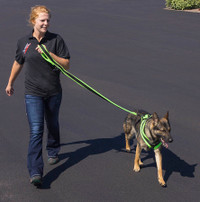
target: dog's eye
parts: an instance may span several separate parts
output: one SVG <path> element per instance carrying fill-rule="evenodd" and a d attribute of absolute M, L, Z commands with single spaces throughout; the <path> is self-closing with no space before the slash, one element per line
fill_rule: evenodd
<path fill-rule="evenodd" d="M 161 130 L 156 126 L 155 125 L 154 130 Z"/>
<path fill-rule="evenodd" d="M 153 129 L 161 132 L 166 132 L 166 129 L 164 128 L 153 127 L 155 128 Z"/>

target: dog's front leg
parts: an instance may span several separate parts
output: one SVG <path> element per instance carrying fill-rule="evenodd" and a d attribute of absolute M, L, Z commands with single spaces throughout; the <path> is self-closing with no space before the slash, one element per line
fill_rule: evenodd
<path fill-rule="evenodd" d="M 155 151 L 154 149 L 156 161 L 157 167 L 158 176 L 158 180 L 161 186 L 164 187 L 166 186 L 166 184 L 163 178 L 162 171 L 162 155 L 159 149 L 156 149 Z"/>
<path fill-rule="evenodd" d="M 136 151 L 134 163 L 134 169 L 132 169 L 136 172 L 139 172 L 140 170 L 140 165 L 141 161 L 140 158 L 141 150 L 142 150 L 139 144 L 137 143 Z"/>

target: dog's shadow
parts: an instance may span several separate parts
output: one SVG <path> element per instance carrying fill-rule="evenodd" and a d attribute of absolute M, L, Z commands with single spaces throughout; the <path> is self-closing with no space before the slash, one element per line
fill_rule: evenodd
<path fill-rule="evenodd" d="M 195 168 L 198 164 L 193 164 L 191 165 L 184 160 L 179 157 L 174 153 L 170 150 L 165 148 L 162 148 L 162 170 L 165 171 L 164 176 L 164 180 L 167 182 L 170 176 L 175 172 L 180 173 L 181 176 L 185 177 L 194 178 Z M 142 158 L 142 161 L 144 161 L 144 165 L 143 168 L 150 167 L 156 167 L 155 156 L 153 150 L 152 150 L 146 154 L 144 158 Z M 151 158 L 155 159 L 154 160 L 154 162 L 149 164 L 145 165 L 145 160 Z"/>
<path fill-rule="evenodd" d="M 173 172 L 177 172 L 180 173 L 181 176 L 186 177 L 194 178 L 195 168 L 198 164 L 193 164 L 191 165 L 184 160 L 179 157 L 171 151 L 168 149 L 163 148 L 162 152 L 163 158 L 163 168 L 165 171 L 164 179 L 167 181 Z"/>
<path fill-rule="evenodd" d="M 80 148 L 72 152 L 60 154 L 59 157 L 61 161 L 65 160 L 64 162 L 53 169 L 47 173 L 44 177 L 44 182 L 41 189 L 49 189 L 54 181 L 64 172 L 69 168 L 77 164 L 91 155 L 96 155 L 107 152 L 112 150 L 116 150 L 118 152 L 126 152 L 125 147 L 124 134 L 122 134 L 113 138 L 103 138 L 88 140 L 73 142 L 60 145 L 63 146 L 79 144 L 86 144 L 86 146 Z M 164 178 L 166 182 L 172 174 L 174 172 L 179 172 L 181 176 L 188 177 L 194 177 L 195 168 L 198 164 L 191 165 L 186 162 L 179 157 L 168 149 L 162 149 L 163 161 L 163 169 L 165 172 Z M 149 152 L 142 153 L 142 160 L 145 164 L 145 160 L 152 158 L 155 160 L 153 151 Z M 156 167 L 155 162 L 145 165 L 144 168 L 149 167 Z M 129 153 L 131 154 L 135 153 L 135 148 Z"/>

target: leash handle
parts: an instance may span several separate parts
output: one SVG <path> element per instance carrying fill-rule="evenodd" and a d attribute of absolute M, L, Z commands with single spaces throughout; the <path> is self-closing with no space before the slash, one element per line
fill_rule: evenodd
<path fill-rule="evenodd" d="M 92 92 L 100 97 L 106 101 L 122 110 L 135 115 L 137 116 L 137 113 L 129 110 L 115 103 L 106 97 L 104 96 L 93 88 L 83 81 L 71 73 L 66 70 L 57 62 L 50 56 L 49 52 L 46 47 L 42 44 L 40 45 L 38 45 L 38 46 L 42 52 L 41 55 L 44 59 L 52 65 L 59 69 L 63 74 L 75 82 L 82 87 Z"/>
<path fill-rule="evenodd" d="M 44 45 L 43 44 L 38 46 L 42 52 L 41 55 L 43 58 L 53 66 L 57 68 L 66 76 L 75 82 L 82 87 L 92 92 L 100 97 L 106 101 L 122 110 L 132 114 L 136 116 L 139 115 L 135 112 L 133 112 L 115 103 L 106 97 L 104 96 L 93 88 L 71 73 L 66 70 L 57 62 L 53 59 Z M 149 118 L 151 118 L 152 115 L 146 114 L 142 116 L 141 115 L 141 120 L 142 120 L 140 128 L 141 136 L 143 140 L 149 148 L 152 148 L 152 147 L 149 142 L 149 138 L 146 135 L 144 131 L 146 123 Z M 161 141 L 160 143 L 153 147 L 154 149 L 154 150 L 158 148 L 162 145 Z"/>

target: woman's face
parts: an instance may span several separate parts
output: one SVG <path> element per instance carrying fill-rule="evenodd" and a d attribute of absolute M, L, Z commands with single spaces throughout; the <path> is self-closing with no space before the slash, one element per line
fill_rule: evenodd
<path fill-rule="evenodd" d="M 34 26 L 34 30 L 39 32 L 40 33 L 46 33 L 47 30 L 49 26 L 50 18 L 48 13 L 39 13 L 38 17 L 35 19 Z"/>

